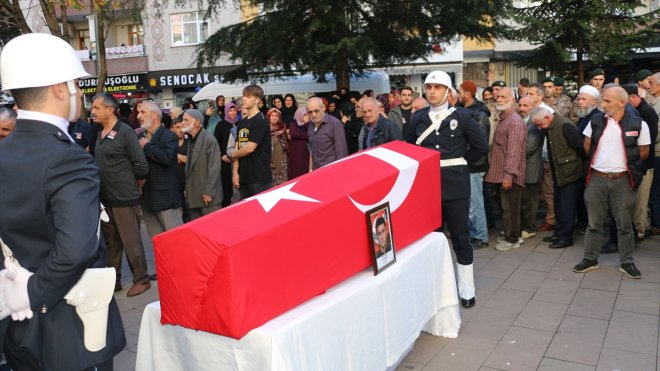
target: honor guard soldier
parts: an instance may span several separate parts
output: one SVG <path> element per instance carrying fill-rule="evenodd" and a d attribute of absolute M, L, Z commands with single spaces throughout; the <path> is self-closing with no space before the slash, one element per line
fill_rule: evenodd
<path fill-rule="evenodd" d="M 452 84 L 448 74 L 441 71 L 434 71 L 427 76 L 424 84 L 429 107 L 418 110 L 412 116 L 410 126 L 405 138 L 407 142 L 416 144 L 440 152 L 442 209 L 443 221 L 448 227 L 457 260 L 458 291 L 461 305 L 467 309 L 475 305 L 475 292 L 473 274 L 473 247 L 469 239 L 468 223 L 470 191 L 470 181 L 468 163 L 477 161 L 488 153 L 488 143 L 471 112 L 462 108 L 450 107 L 447 101 L 447 97 Z"/>
<path fill-rule="evenodd" d="M 42 33 L 32 33 L 16 37 L 5 45 L 0 56 L 0 72 L 4 89 L 10 90 L 19 109 L 14 133 L 0 143 L 0 236 L 7 246 L 3 246 L 4 263 L 0 267 L 0 348 L 5 354 L 9 367 L 14 370 L 113 370 L 113 356 L 124 350 L 126 343 L 121 317 L 113 293 L 114 271 L 102 281 L 94 278 L 108 269 L 87 269 L 105 267 L 105 253 L 99 246 L 99 172 L 95 160 L 68 135 L 68 125 L 80 117 L 82 91 L 78 88 L 78 79 L 89 76 L 72 47 L 60 38 Z"/>

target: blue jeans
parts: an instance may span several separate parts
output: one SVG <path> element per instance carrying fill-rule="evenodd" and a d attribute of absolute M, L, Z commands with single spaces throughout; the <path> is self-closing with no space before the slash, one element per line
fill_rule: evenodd
<path fill-rule="evenodd" d="M 484 207 L 483 188 L 483 178 L 485 174 L 483 171 L 479 173 L 470 173 L 470 183 L 471 187 L 469 215 L 468 221 L 469 231 L 469 236 L 478 240 L 486 242 L 488 241 L 488 232 L 485 209 Z"/>

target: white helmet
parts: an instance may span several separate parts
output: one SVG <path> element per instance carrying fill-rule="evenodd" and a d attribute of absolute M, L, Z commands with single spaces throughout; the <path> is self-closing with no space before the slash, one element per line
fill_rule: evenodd
<path fill-rule="evenodd" d="M 434 71 L 427 75 L 424 84 L 438 84 L 443 85 L 448 88 L 453 90 L 450 76 L 444 71 Z"/>
<path fill-rule="evenodd" d="M 2 81 L 2 89 L 7 90 L 36 87 L 43 87 L 74 80 L 78 78 L 91 76 L 85 71 L 80 60 L 71 45 L 58 37 L 42 33 L 31 33 L 18 36 L 7 43 L 4 47 L 0 56 L 0 77 Z"/>

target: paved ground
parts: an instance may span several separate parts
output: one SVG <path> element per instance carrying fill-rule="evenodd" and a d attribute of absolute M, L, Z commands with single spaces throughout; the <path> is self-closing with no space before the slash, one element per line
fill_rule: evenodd
<path fill-rule="evenodd" d="M 642 280 L 631 280 L 618 271 L 619 260 L 617 254 L 600 256 L 600 269 L 583 274 L 573 273 L 571 269 L 582 257 L 582 235 L 577 235 L 576 244 L 564 250 L 551 250 L 540 239 L 550 233 L 546 232 L 526 241 L 519 249 L 502 252 L 489 248 L 476 251 L 475 267 L 477 302 L 475 307 L 461 312 L 462 325 L 457 339 L 449 339 L 422 334 L 397 371 L 474 370 L 554 370 L 585 370 L 660 371 L 659 319 L 660 313 L 660 236 L 646 239 L 635 252 L 636 264 L 642 273 Z M 127 349 L 115 358 L 115 371 L 134 371 L 140 322 L 144 306 L 158 299 L 157 284 L 144 294 L 131 299 L 125 296 L 131 277 L 125 263 L 123 283 L 125 290 L 116 294 L 127 335 Z M 152 246 L 148 244 L 147 251 L 150 272 L 154 271 Z M 491 236 L 491 242 L 496 240 L 495 231 Z M 143 232 L 144 241 L 150 241 Z"/>

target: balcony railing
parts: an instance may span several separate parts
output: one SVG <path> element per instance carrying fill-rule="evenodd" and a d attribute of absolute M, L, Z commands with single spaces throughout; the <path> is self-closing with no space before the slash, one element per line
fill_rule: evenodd
<path fill-rule="evenodd" d="M 115 59 L 141 56 L 145 56 L 145 49 L 144 45 L 134 45 L 130 46 L 126 46 L 114 47 L 106 48 L 106 59 Z M 96 55 L 94 50 L 77 50 L 76 52 L 80 60 L 96 60 Z"/>

